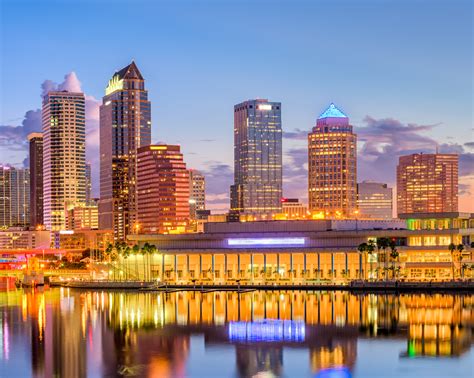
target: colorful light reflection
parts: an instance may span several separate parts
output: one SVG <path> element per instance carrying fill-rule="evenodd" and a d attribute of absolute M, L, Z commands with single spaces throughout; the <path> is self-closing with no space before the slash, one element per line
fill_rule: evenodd
<path fill-rule="evenodd" d="M 228 326 L 228 333 L 230 341 L 271 342 L 285 341 L 298 342 L 303 342 L 305 339 L 305 325 L 304 321 L 274 320 L 269 319 L 265 320 L 252 322 L 230 322 Z"/>
<path fill-rule="evenodd" d="M 334 367 L 321 370 L 313 377 L 315 378 L 351 378 L 352 376 L 350 371 L 347 367 L 341 366 L 339 367 Z"/>

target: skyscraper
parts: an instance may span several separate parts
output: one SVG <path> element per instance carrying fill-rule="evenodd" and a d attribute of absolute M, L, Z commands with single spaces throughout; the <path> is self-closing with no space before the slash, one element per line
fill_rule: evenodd
<path fill-rule="evenodd" d="M 19 169 L 7 166 L 0 166 L 0 227 L 25 226 L 29 225 L 29 194 L 30 190 L 29 177 L 29 169 Z"/>
<path fill-rule="evenodd" d="M 103 229 L 113 229 L 115 240 L 124 240 L 136 223 L 136 187 L 137 153 L 138 148 L 151 144 L 151 107 L 145 87 L 143 78 L 135 63 L 133 62 L 114 74 L 110 80 L 105 92 L 100 110 L 100 191 L 99 214 L 99 227 Z"/>
<path fill-rule="evenodd" d="M 425 213 L 454 212 L 458 212 L 458 155 L 454 154 L 427 154 L 419 153 L 399 157 L 399 163 L 397 167 L 397 214 Z"/>
<path fill-rule="evenodd" d="M 91 169 L 91 164 L 90 162 L 86 162 L 85 170 L 86 190 L 86 205 L 90 205 L 92 202 L 92 188 Z"/>
<path fill-rule="evenodd" d="M 231 210 L 246 214 L 268 214 L 281 212 L 282 182 L 282 139 L 281 102 L 270 102 L 264 98 L 256 100 L 249 100 L 234 106 L 234 183 L 231 187 Z"/>
<path fill-rule="evenodd" d="M 66 228 L 66 212 L 69 208 L 85 203 L 85 99 L 83 93 L 77 93 L 63 91 L 59 92 L 49 92 L 43 99 L 42 117 L 44 146 L 43 172 L 44 224 L 47 230 L 58 231 Z"/>
<path fill-rule="evenodd" d="M 358 200 L 357 199 L 359 214 L 360 218 L 383 219 L 390 219 L 393 217 L 392 212 L 393 207 L 392 196 L 392 189 L 386 184 L 366 181 L 357 184 Z"/>
<path fill-rule="evenodd" d="M 134 233 L 173 233 L 185 231 L 189 218 L 189 173 L 178 145 L 151 145 L 138 148 L 137 182 L 138 194 L 138 220 Z"/>
<path fill-rule="evenodd" d="M 190 219 L 196 219 L 196 212 L 198 211 L 205 210 L 205 177 L 200 172 L 196 170 L 190 169 L 189 172 L 190 200 L 189 198 L 190 208 Z"/>
<path fill-rule="evenodd" d="M 316 125 L 308 136 L 308 187 L 309 209 L 313 215 L 317 214 L 332 217 L 353 217 L 357 206 L 357 171 L 357 155 L 356 149 L 357 137 L 349 123 L 349 118 L 339 109 L 332 103 L 317 119 Z"/>
<path fill-rule="evenodd" d="M 31 133 L 28 135 L 29 147 L 29 156 L 30 178 L 30 220 L 29 222 L 31 227 L 35 228 L 43 225 L 43 149 L 43 133 Z"/>

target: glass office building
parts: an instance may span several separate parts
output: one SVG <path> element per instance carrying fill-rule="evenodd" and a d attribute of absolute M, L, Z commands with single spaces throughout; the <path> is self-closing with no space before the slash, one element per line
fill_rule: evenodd
<path fill-rule="evenodd" d="M 282 182 L 282 139 L 281 102 L 270 102 L 264 98 L 256 100 L 249 100 L 234 106 L 234 183 L 231 187 L 231 210 L 244 214 L 269 214 L 281 212 Z"/>
<path fill-rule="evenodd" d="M 131 232 L 137 220 L 136 210 L 137 206 L 136 172 L 137 168 L 137 149 L 151 144 L 151 106 L 142 76 L 135 63 L 132 63 L 114 74 L 107 87 L 100 110 L 100 184 L 99 225 L 100 229 L 114 229 L 114 240 L 125 240 L 126 236 Z"/>
<path fill-rule="evenodd" d="M 44 224 L 47 230 L 58 231 L 66 229 L 66 211 L 72 207 L 85 203 L 86 170 L 85 153 L 85 98 L 83 93 L 77 93 L 62 91 L 60 92 L 50 92 L 43 98 L 42 119 L 44 144 L 43 149 L 43 186 Z"/>

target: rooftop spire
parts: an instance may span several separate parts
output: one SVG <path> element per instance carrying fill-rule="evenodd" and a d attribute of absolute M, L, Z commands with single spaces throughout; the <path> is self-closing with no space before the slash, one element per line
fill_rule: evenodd
<path fill-rule="evenodd" d="M 348 118 L 339 108 L 338 109 L 334 103 L 331 103 L 327 109 L 318 117 L 318 119 L 329 118 Z"/>

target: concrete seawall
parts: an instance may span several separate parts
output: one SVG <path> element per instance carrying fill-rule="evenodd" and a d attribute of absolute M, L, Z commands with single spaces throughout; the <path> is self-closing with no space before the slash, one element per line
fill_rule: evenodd
<path fill-rule="evenodd" d="M 331 290 L 359 292 L 453 292 L 474 293 L 474 281 L 436 282 L 353 282 L 349 284 L 316 284 L 312 283 L 304 284 L 252 284 L 248 283 L 242 284 L 211 284 L 207 283 L 185 284 L 146 282 L 138 281 L 70 281 L 59 284 L 61 286 L 82 289 L 100 289 L 123 290 L 158 291 L 166 291 L 171 290 L 175 291 L 204 290 L 298 290 Z"/>

